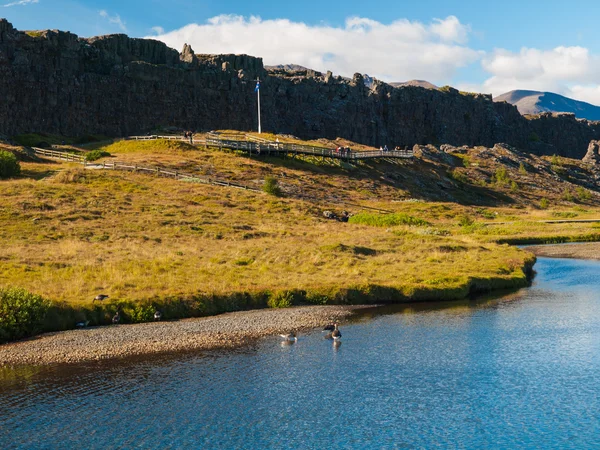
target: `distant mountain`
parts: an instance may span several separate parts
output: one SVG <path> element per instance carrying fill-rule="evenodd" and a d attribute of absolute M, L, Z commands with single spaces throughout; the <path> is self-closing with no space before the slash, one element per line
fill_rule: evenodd
<path fill-rule="evenodd" d="M 408 86 L 412 86 L 423 87 L 423 88 L 436 90 L 439 88 L 438 87 L 431 83 L 427 81 L 423 80 L 409 80 L 411 81 L 401 82 L 395 82 L 387 83 L 390 85 L 396 87 Z"/>
<path fill-rule="evenodd" d="M 579 101 L 554 93 L 523 90 L 514 90 L 494 98 L 494 101 L 498 102 L 505 101 L 516 106 L 521 114 L 538 114 L 542 112 L 563 112 L 574 113 L 576 117 L 595 121 L 600 120 L 600 107 L 585 102 Z"/>

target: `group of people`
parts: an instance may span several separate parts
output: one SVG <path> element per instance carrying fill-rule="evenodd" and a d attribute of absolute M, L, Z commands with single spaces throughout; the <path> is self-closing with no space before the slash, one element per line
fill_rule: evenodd
<path fill-rule="evenodd" d="M 388 152 L 390 151 L 387 146 L 388 145 L 383 145 L 385 146 L 380 146 L 380 151 L 384 152 Z M 394 149 L 394 151 L 398 151 L 401 150 L 399 146 L 396 146 Z"/>
<path fill-rule="evenodd" d="M 345 157 L 349 157 L 351 153 L 351 151 L 350 147 L 348 147 L 338 146 L 334 151 L 336 154 Z"/>

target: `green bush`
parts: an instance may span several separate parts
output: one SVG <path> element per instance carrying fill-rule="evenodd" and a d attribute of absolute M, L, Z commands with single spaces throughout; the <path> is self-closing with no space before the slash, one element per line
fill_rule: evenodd
<path fill-rule="evenodd" d="M 452 179 L 456 181 L 461 183 L 465 183 L 465 184 L 469 182 L 469 178 L 463 173 L 461 172 L 457 169 L 454 169 L 448 173 L 448 176 Z"/>
<path fill-rule="evenodd" d="M 549 203 L 548 199 L 544 198 L 543 197 L 540 201 L 540 208 L 543 209 L 547 209 L 549 207 Z"/>
<path fill-rule="evenodd" d="M 523 175 L 527 174 L 527 170 L 524 163 L 522 161 L 519 166 L 519 173 Z"/>
<path fill-rule="evenodd" d="M 20 174 L 21 168 L 19 163 L 15 155 L 8 151 L 0 150 L 0 179 L 8 178 L 16 176 Z"/>
<path fill-rule="evenodd" d="M 271 176 L 267 176 L 264 181 L 263 190 L 265 192 L 271 195 L 278 197 L 282 196 L 282 192 L 277 180 L 273 177 Z"/>
<path fill-rule="evenodd" d="M 590 192 L 583 188 L 583 187 L 580 186 L 576 188 L 576 190 L 577 196 L 580 201 L 585 201 L 590 200 L 592 196 Z"/>
<path fill-rule="evenodd" d="M 494 178 L 497 184 L 502 185 L 509 184 L 510 180 L 507 170 L 504 168 L 501 168 L 497 169 L 494 175 Z"/>
<path fill-rule="evenodd" d="M 111 156 L 111 154 L 110 153 L 103 150 L 95 150 L 88 152 L 85 157 L 86 161 L 95 161 L 101 158 Z"/>
<path fill-rule="evenodd" d="M 565 189 L 564 193 L 563 191 L 562 199 L 569 202 L 573 202 L 574 200 L 573 194 L 572 193 L 569 189 Z"/>
<path fill-rule="evenodd" d="M 282 291 L 271 294 L 267 302 L 267 306 L 270 308 L 287 308 L 292 306 L 294 300 L 294 296 L 292 292 L 288 291 Z"/>
<path fill-rule="evenodd" d="M 51 305 L 49 301 L 38 295 L 30 293 L 22 289 L 14 288 L 8 288 L 6 289 L 0 289 L 0 342 L 4 342 L 34 335 L 42 330 L 45 317 Z"/>
<path fill-rule="evenodd" d="M 427 221 L 402 213 L 383 214 L 365 213 L 359 213 L 349 218 L 349 223 L 384 227 L 401 225 L 418 226 L 426 226 L 430 225 Z"/>
<path fill-rule="evenodd" d="M 472 225 L 474 224 L 474 220 L 468 215 L 467 214 L 463 214 L 459 216 L 459 225 L 463 227 L 467 227 Z"/>

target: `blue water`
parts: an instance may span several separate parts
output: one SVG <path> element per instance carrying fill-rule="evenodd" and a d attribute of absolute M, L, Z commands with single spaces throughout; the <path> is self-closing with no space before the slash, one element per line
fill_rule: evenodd
<path fill-rule="evenodd" d="M 224 449 L 285 448 L 600 448 L 600 263 L 541 258 L 536 266 L 538 274 L 533 287 L 500 299 L 458 304 L 404 306 L 371 313 L 342 328 L 343 344 L 336 348 L 318 332 L 301 336 L 295 345 L 281 345 L 278 338 L 268 338 L 253 346 L 235 352 L 173 355 L 140 360 L 0 371 L 0 448 L 220 448 Z"/>

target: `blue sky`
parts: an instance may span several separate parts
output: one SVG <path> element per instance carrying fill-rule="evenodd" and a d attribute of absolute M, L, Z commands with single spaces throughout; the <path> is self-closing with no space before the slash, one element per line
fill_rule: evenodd
<path fill-rule="evenodd" d="M 190 42 L 197 53 L 248 53 L 264 57 L 266 63 L 296 63 L 351 76 L 355 71 L 368 73 L 388 81 L 401 81 L 412 78 L 425 78 L 437 84 L 451 84 L 460 88 L 497 94 L 515 88 L 550 90 L 595 103 L 600 102 L 600 42 L 596 37 L 600 1 L 582 0 L 577 2 L 526 0 L 483 1 L 463 0 L 378 1 L 354 0 L 304 0 L 296 2 L 221 0 L 120 0 L 0 0 L 0 14 L 21 30 L 57 28 L 85 36 L 123 32 L 136 37 L 153 36 L 180 50 L 184 42 Z"/>

